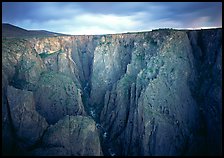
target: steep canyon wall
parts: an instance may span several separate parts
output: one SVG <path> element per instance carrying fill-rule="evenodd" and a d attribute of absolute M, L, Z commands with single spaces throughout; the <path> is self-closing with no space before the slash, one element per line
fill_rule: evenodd
<path fill-rule="evenodd" d="M 147 32 L 107 35 L 58 36 L 54 37 L 22 38 L 4 38 L 2 45 L 2 111 L 3 153 L 7 155 L 11 153 L 23 155 L 147 155 L 221 155 L 222 105 L 221 89 L 222 81 L 222 29 L 183 31 L 164 29 Z"/>

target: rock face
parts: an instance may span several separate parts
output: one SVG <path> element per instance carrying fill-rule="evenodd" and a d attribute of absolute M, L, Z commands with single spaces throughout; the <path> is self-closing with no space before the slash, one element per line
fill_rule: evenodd
<path fill-rule="evenodd" d="M 42 74 L 36 88 L 35 92 L 36 109 L 42 116 L 44 116 L 49 124 L 54 124 L 64 116 L 67 115 L 78 115 L 85 114 L 81 96 L 81 90 L 77 88 L 75 84 L 72 80 L 72 79 L 60 73 L 51 72 L 47 72 Z"/>
<path fill-rule="evenodd" d="M 38 54 L 33 50 L 30 52 L 24 53 L 20 58 L 20 60 L 16 66 L 15 71 L 16 69 L 15 74 L 13 78 L 13 85 L 17 87 L 17 88 L 30 90 L 34 89 L 35 85 L 38 81 L 41 74 L 46 68 Z"/>
<path fill-rule="evenodd" d="M 120 145 L 117 152 L 121 155 L 181 155 L 185 150 L 187 141 L 196 127 L 197 113 L 197 106 L 191 94 L 188 83 L 195 77 L 193 64 L 193 58 L 190 45 L 187 34 L 180 32 L 168 32 L 162 32 L 152 35 L 149 34 L 145 36 L 152 37 L 152 39 L 146 38 L 142 39 L 136 38 L 142 41 L 136 41 L 136 45 L 133 50 L 132 59 L 128 67 L 127 73 L 118 81 L 117 85 L 109 94 L 105 100 L 106 104 L 101 115 L 101 121 L 106 129 L 109 133 L 111 141 Z M 156 44 L 151 42 L 151 40 L 157 40 Z M 145 44 L 146 47 L 142 46 L 140 44 Z M 145 64 L 141 62 L 145 60 Z"/>
<path fill-rule="evenodd" d="M 96 126 L 94 120 L 91 119 L 87 117 L 79 116 L 65 116 L 64 118 L 59 121 L 54 125 L 49 127 L 45 134 L 43 138 L 43 143 L 45 147 L 46 148 L 50 148 L 50 150 L 48 149 L 37 149 L 34 151 L 36 155 L 49 155 L 80 156 L 100 156 L 102 152 L 101 149 L 100 142 Z M 39 151 L 42 150 L 42 152 Z"/>
<path fill-rule="evenodd" d="M 98 113 L 96 114 L 99 115 L 99 111 L 101 111 L 102 110 L 104 97 L 106 90 L 110 90 L 112 87 L 112 85 L 116 83 L 125 72 L 126 71 L 126 67 L 130 60 L 131 56 L 129 52 L 131 49 L 126 42 L 131 42 L 131 40 L 127 41 L 123 40 L 122 35 L 110 35 L 106 36 L 102 36 L 100 40 L 99 45 L 95 48 L 93 61 L 91 83 L 91 95 L 90 93 L 91 104 Z"/>
<path fill-rule="evenodd" d="M 221 137 L 222 97 L 221 82 L 222 33 L 222 29 L 218 29 L 191 31 L 185 31 L 164 29 L 148 32 L 93 36 L 63 36 L 30 38 L 25 39 L 7 38 L 3 40 L 3 61 L 2 70 L 3 74 L 2 81 L 3 140 L 10 139 L 2 145 L 6 155 L 16 150 L 16 154 L 35 155 L 104 155 L 141 156 L 168 155 L 172 156 L 189 155 L 221 155 Z M 14 137 L 19 139 L 13 142 Z"/>
<path fill-rule="evenodd" d="M 19 143 L 26 147 L 28 147 L 35 144 L 41 136 L 42 136 L 48 125 L 45 119 L 41 116 L 38 113 L 35 109 L 35 104 L 33 94 L 32 92 L 22 90 L 9 86 L 7 89 L 7 98 L 10 110 L 10 115 L 13 127 L 15 132 L 16 137 L 19 141 Z"/>
<path fill-rule="evenodd" d="M 222 149 L 221 148 L 222 144 L 221 140 L 222 136 L 221 130 L 222 126 L 221 120 L 222 114 L 222 91 L 221 87 L 222 83 L 222 60 L 221 62 L 222 54 L 222 30 L 205 30 L 201 31 L 193 31 L 188 33 L 189 39 L 190 39 L 196 66 L 195 68 L 197 73 L 197 80 L 194 81 L 192 89 L 192 95 L 196 100 L 200 110 L 200 116 L 204 119 L 200 119 L 200 134 L 207 138 L 206 139 L 205 143 L 208 150 L 204 151 L 203 147 L 201 147 L 201 151 L 208 153 L 206 154 L 214 155 L 218 153 L 221 154 Z M 199 137 L 195 139 L 203 139 Z"/>

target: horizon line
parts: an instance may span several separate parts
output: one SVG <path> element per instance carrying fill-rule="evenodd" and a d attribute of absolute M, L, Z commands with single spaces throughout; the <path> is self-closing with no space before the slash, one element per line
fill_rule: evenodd
<path fill-rule="evenodd" d="M 169 27 L 153 28 L 148 30 L 144 30 L 138 31 L 139 30 L 133 31 L 120 32 L 114 33 L 110 33 L 94 34 L 70 34 L 59 32 L 54 31 L 45 29 L 27 29 L 20 26 L 5 22 L 2 22 L 2 26 L 4 24 L 8 24 L 13 26 L 18 27 L 25 30 L 30 31 L 45 31 L 53 33 L 63 34 L 66 35 L 71 36 L 90 35 L 109 35 L 120 34 L 137 33 L 141 33 L 154 31 L 166 29 L 169 30 L 186 31 L 200 30 L 213 29 L 222 29 L 222 26 L 220 26 L 214 27 L 216 26 L 210 27 L 202 27 L 192 28 L 194 27 L 190 28 L 175 28 Z"/>

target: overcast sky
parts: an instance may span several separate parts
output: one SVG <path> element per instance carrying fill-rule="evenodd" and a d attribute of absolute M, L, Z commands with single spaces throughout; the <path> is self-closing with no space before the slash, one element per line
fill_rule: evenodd
<path fill-rule="evenodd" d="M 103 34 L 150 30 L 160 28 L 199 28 L 218 27 L 222 27 L 222 2 L 2 2 L 2 19 L 3 23 L 8 23 L 27 29 L 46 30 L 56 32 L 76 35 L 81 34 Z"/>

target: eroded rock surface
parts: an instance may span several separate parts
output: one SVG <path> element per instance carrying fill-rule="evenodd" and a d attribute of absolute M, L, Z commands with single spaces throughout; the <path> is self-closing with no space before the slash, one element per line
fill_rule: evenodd
<path fill-rule="evenodd" d="M 48 123 L 46 122 L 45 118 L 40 115 L 39 114 L 35 109 L 35 104 L 33 94 L 32 92 L 23 90 L 17 89 L 11 86 L 8 86 L 7 91 L 7 98 L 10 110 L 10 115 L 12 122 L 11 121 L 17 139 L 18 139 L 19 144 L 23 145 L 25 148 L 29 147 L 37 142 L 43 134 L 47 127 L 48 127 Z"/>
<path fill-rule="evenodd" d="M 3 135 L 5 154 L 9 154 L 15 151 L 15 145 L 22 147 L 16 153 L 22 152 L 31 155 L 107 155 L 111 156 L 120 155 L 146 155 L 150 156 L 159 155 L 221 155 L 221 125 L 222 109 L 221 84 L 222 30 L 218 29 L 191 31 L 183 31 L 164 29 L 147 32 L 107 35 L 103 35 L 40 37 L 23 39 L 13 39 L 4 38 L 2 52 L 3 61 L 2 68 L 2 89 Z M 24 141 L 13 141 L 12 137 L 17 137 Z M 14 125 L 18 121 L 22 126 Z M 52 125 L 46 130 L 47 124 Z M 5 140 L 10 140 L 6 144 Z"/>
<path fill-rule="evenodd" d="M 64 118 L 59 121 L 54 125 L 49 127 L 45 134 L 43 138 L 43 145 L 46 149 L 37 149 L 34 151 L 35 155 L 45 155 L 50 156 L 55 155 L 55 156 L 59 155 L 68 156 L 98 156 L 102 155 L 102 154 L 99 137 L 97 128 L 94 120 L 90 118 L 82 116 L 65 116 Z"/>
<path fill-rule="evenodd" d="M 153 39 L 146 38 L 142 39 L 141 43 L 146 44 L 145 49 L 141 50 L 138 49 L 139 45 L 137 43 L 134 49 L 133 55 L 126 74 L 117 82 L 117 86 L 111 91 L 109 96 L 105 97 L 110 99 L 107 100 L 101 115 L 101 121 L 106 129 L 109 133 L 111 141 L 116 144 L 120 144 L 120 149 L 118 148 L 117 152 L 122 155 L 180 155 L 184 152 L 187 141 L 194 130 L 196 126 L 197 115 L 197 106 L 188 87 L 188 82 L 195 77 L 193 64 L 193 57 L 187 35 L 182 32 L 171 32 L 173 31 L 165 33 L 160 31 L 156 34 L 152 35 Z M 151 40 L 157 40 L 156 47 L 154 43 L 150 44 Z M 159 34 L 163 33 L 164 37 Z M 152 51 L 156 49 L 156 53 Z M 163 145 L 163 149 L 159 147 Z"/>
<path fill-rule="evenodd" d="M 61 73 L 49 72 L 47 72 L 42 74 L 38 83 L 37 86 L 35 93 L 36 109 L 42 116 L 44 116 L 49 124 L 53 124 L 55 123 L 63 117 L 67 115 L 78 115 L 85 114 L 85 112 L 82 101 L 81 95 L 81 91 L 73 81 L 71 78 Z"/>

